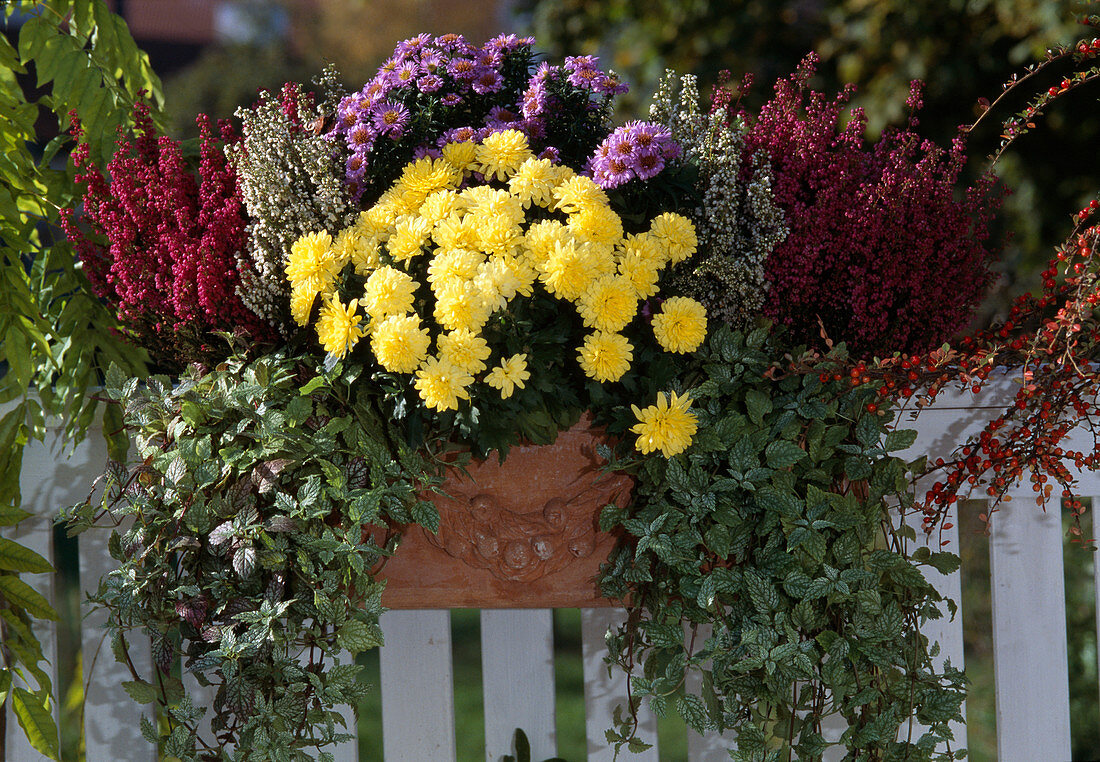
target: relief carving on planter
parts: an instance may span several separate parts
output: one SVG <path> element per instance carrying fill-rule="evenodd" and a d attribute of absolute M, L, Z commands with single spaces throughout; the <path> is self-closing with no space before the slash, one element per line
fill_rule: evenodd
<path fill-rule="evenodd" d="M 438 535 L 427 534 L 428 542 L 472 567 L 485 569 L 499 579 L 520 582 L 529 582 L 558 571 L 574 559 L 589 557 L 597 548 L 595 520 L 600 509 L 620 496 L 629 494 L 631 479 L 623 474 L 606 474 L 575 494 L 566 496 L 526 495 L 524 501 L 532 510 L 522 512 L 510 509 L 502 503 L 501 496 L 480 491 L 479 485 L 470 483 L 448 484 L 448 497 L 437 497 L 435 501 L 445 519 Z"/>

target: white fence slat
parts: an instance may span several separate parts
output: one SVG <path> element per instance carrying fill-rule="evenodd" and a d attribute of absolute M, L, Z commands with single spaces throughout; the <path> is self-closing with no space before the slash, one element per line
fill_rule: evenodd
<path fill-rule="evenodd" d="M 941 651 L 933 660 L 936 670 L 942 669 L 948 661 L 957 670 L 965 667 L 962 607 L 961 573 L 957 572 L 946 576 L 927 565 L 921 570 L 925 577 L 942 596 L 956 603 L 957 608 L 955 616 L 951 616 L 946 604 L 941 604 L 939 608 L 943 616 L 939 619 L 925 622 L 921 627 L 921 632 L 927 639 L 929 644 L 938 643 Z M 950 528 L 941 528 L 927 536 L 922 529 L 922 512 L 914 510 L 903 515 L 902 520 L 916 531 L 916 544 L 911 550 L 924 546 L 933 552 L 950 551 L 956 555 L 960 554 L 958 502 L 947 511 L 947 517 L 942 524 L 952 524 Z M 955 741 L 949 745 L 952 751 L 967 747 L 967 737 L 965 721 L 966 707 L 964 702 L 962 708 L 964 723 L 954 722 L 949 724 Z M 915 741 L 926 729 L 912 717 L 910 723 L 902 726 L 899 737 L 904 739 L 910 735 Z M 930 479 L 924 479 L 915 486 L 918 500 L 931 488 Z"/>
<path fill-rule="evenodd" d="M 736 748 L 733 731 L 728 730 L 720 734 L 716 731 L 708 731 L 701 734 L 688 727 L 687 734 L 688 759 L 692 762 L 727 762 L 729 758 L 729 750 Z M 699 625 L 695 628 L 693 644 L 691 627 L 685 622 L 685 646 L 692 653 L 698 653 L 712 633 L 712 626 L 708 624 Z M 685 688 L 688 693 L 698 694 L 702 687 L 702 677 L 698 672 L 692 671 L 687 674 Z"/>
<path fill-rule="evenodd" d="M 92 454 L 86 444 L 71 453 L 65 449 L 66 441 L 60 429 L 52 428 L 46 432 L 45 442 L 31 441 L 24 449 L 20 481 L 24 509 L 34 514 L 15 527 L 5 527 L 0 532 L 5 537 L 28 547 L 53 563 L 54 555 L 52 545 L 53 523 L 60 509 L 80 500 L 86 495 L 94 473 L 98 474 L 103 462 L 91 463 Z M 33 631 L 42 644 L 43 653 L 48 663 L 44 669 L 51 679 L 55 698 L 60 689 L 57 668 L 57 625 L 52 622 L 34 620 Z M 9 762 L 20 762 L 44 759 L 26 740 L 13 714 L 9 711 L 7 719 L 6 745 Z M 52 602 L 56 602 L 54 573 L 21 575 L 22 579 Z M 59 719 L 58 705 L 51 707 L 55 721 Z M 88 436 L 95 437 L 99 433 L 93 430 Z M 34 689 L 34 684 L 23 687 Z"/>
<path fill-rule="evenodd" d="M 1055 506 L 1044 513 L 1033 501 L 1021 495 L 1011 502 L 1003 503 L 992 518 L 990 546 L 995 691 L 996 695 L 998 752 L 1001 762 L 1031 762 L 1038 759 L 1063 760 L 1071 759 L 1065 602 L 1062 557 L 1063 536 L 1060 511 Z"/>
<path fill-rule="evenodd" d="M 539 760 L 556 756 L 556 723 L 552 609 L 497 609 L 481 611 L 481 632 L 486 754 L 487 762 L 496 762 L 504 755 L 511 754 L 515 729 L 522 729 L 530 742 L 532 760 Z"/>
<path fill-rule="evenodd" d="M 215 744 L 216 740 L 212 731 L 213 707 L 217 689 L 215 685 L 202 686 L 191 672 L 185 668 L 182 671 L 182 681 L 186 694 L 190 696 L 196 708 L 205 709 L 205 712 L 197 725 L 197 735 L 204 742 L 211 745 Z"/>
<path fill-rule="evenodd" d="M 388 762 L 454 762 L 456 756 L 455 745 L 454 704 L 450 617 L 449 610 L 426 610 L 422 611 L 386 611 L 380 619 L 386 644 L 380 651 L 384 759 Z"/>
<path fill-rule="evenodd" d="M 610 677 L 604 658 L 607 653 L 604 637 L 609 627 L 618 627 L 625 619 L 625 610 L 611 608 L 582 609 L 582 652 L 585 688 L 587 758 L 589 762 L 611 762 L 614 758 L 613 748 L 606 743 L 605 731 L 613 726 L 613 714 L 617 705 L 627 707 L 627 677 L 619 668 L 613 667 Z M 639 754 L 624 754 L 633 762 L 658 762 L 657 732 L 656 719 L 644 701 L 638 712 L 640 726 L 637 735 L 642 741 L 653 744 L 651 748 Z"/>
<path fill-rule="evenodd" d="M 149 706 L 138 705 L 122 690 L 121 683 L 133 679 L 127 667 L 114 659 L 106 627 L 107 614 L 104 609 L 93 607 L 83 598 L 82 603 L 83 620 L 81 630 L 84 690 L 84 728 L 87 759 L 119 759 L 156 761 L 156 747 L 141 737 L 140 719 L 143 714 L 151 721 L 155 720 Z M 108 533 L 104 530 L 93 530 L 79 536 L 79 550 L 81 585 L 85 594 L 94 593 L 98 588 L 100 578 L 117 565 L 107 551 Z M 149 679 L 153 671 L 149 638 L 132 631 L 127 637 L 130 657 L 143 679 Z"/>
<path fill-rule="evenodd" d="M 353 737 L 346 742 L 338 745 L 325 747 L 324 750 L 333 754 L 334 762 L 359 762 L 358 729 L 358 724 L 355 711 L 350 705 L 344 705 L 336 709 L 344 719 L 344 725 L 342 729 L 338 722 L 336 731 L 350 733 Z M 340 664 L 346 664 L 354 663 L 354 659 L 349 652 L 343 650 L 340 654 Z"/>

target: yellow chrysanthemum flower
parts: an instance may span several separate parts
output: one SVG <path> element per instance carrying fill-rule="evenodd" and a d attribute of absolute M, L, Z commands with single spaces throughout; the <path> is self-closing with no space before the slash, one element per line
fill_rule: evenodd
<path fill-rule="evenodd" d="M 578 212 L 583 208 L 591 206 L 609 206 L 609 200 L 606 192 L 589 177 L 582 175 L 574 175 L 554 188 L 553 195 L 557 201 L 556 208 L 561 211 L 568 213 Z"/>
<path fill-rule="evenodd" d="M 487 178 L 494 177 L 498 180 L 507 180 L 531 155 L 526 135 L 518 130 L 505 130 L 488 135 L 477 149 L 477 160 L 481 173 Z"/>
<path fill-rule="evenodd" d="M 469 394 L 466 388 L 473 382 L 472 376 L 454 365 L 433 357 L 428 359 L 416 373 L 415 386 L 426 406 L 437 411 L 458 409 L 458 399 L 469 399 Z"/>
<path fill-rule="evenodd" d="M 509 223 L 518 224 L 524 220 L 525 216 L 524 208 L 519 199 L 505 190 L 484 186 L 475 186 L 464 191 L 463 196 L 467 203 L 468 212 L 476 216 L 479 225 L 487 218 L 499 217 Z"/>
<path fill-rule="evenodd" d="M 398 261 L 407 261 L 420 254 L 432 231 L 432 223 L 428 220 L 416 215 L 404 215 L 396 220 L 394 235 L 388 240 L 387 247 L 392 257 Z"/>
<path fill-rule="evenodd" d="M 529 252 L 534 263 L 542 263 L 549 257 L 556 243 L 565 243 L 572 235 L 562 222 L 555 220 L 541 220 L 530 225 L 527 229 L 524 236 L 524 245 Z"/>
<path fill-rule="evenodd" d="M 316 290 L 299 287 L 291 289 L 290 299 L 291 315 L 296 324 L 303 327 L 308 324 L 309 316 L 314 301 L 318 293 Z"/>
<path fill-rule="evenodd" d="M 428 282 L 434 286 L 439 283 L 453 279 L 471 280 L 477 275 L 479 266 L 484 262 L 485 257 L 478 252 L 464 249 L 444 249 L 438 251 L 433 257 L 428 267 Z"/>
<path fill-rule="evenodd" d="M 478 147 L 476 143 L 469 141 L 465 142 L 451 142 L 442 147 L 442 157 L 458 171 L 464 172 L 473 170 L 477 168 L 477 157 Z"/>
<path fill-rule="evenodd" d="M 418 213 L 422 218 L 430 222 L 433 226 L 460 209 L 459 195 L 453 190 L 438 190 L 427 197 L 421 206 Z"/>
<path fill-rule="evenodd" d="M 292 289 L 299 289 L 316 293 L 328 289 L 339 271 L 339 266 L 331 249 L 332 239 L 328 232 L 322 231 L 305 234 L 292 244 L 286 267 L 286 274 Z"/>
<path fill-rule="evenodd" d="M 482 337 L 468 330 L 462 329 L 440 334 L 437 341 L 438 353 L 440 360 L 452 364 L 470 374 L 479 373 L 487 368 L 485 361 L 491 353 L 486 340 Z"/>
<path fill-rule="evenodd" d="M 604 276 L 594 280 L 579 300 L 578 310 L 586 326 L 600 331 L 612 333 L 620 331 L 633 320 L 637 309 L 637 298 L 635 289 L 631 282 L 621 276 Z"/>
<path fill-rule="evenodd" d="M 491 312 L 501 309 L 509 302 L 524 285 L 518 274 L 520 268 L 514 257 L 494 257 L 480 265 L 475 280 L 475 284 L 481 291 L 490 307 Z"/>
<path fill-rule="evenodd" d="M 412 310 L 415 291 L 418 285 L 409 274 L 390 266 L 383 266 L 371 273 L 366 282 L 362 301 L 368 313 L 377 321 L 392 315 L 403 315 Z"/>
<path fill-rule="evenodd" d="M 376 324 L 371 333 L 371 348 L 380 365 L 387 370 L 394 373 L 412 373 L 425 359 L 430 342 L 428 331 L 420 326 L 420 318 L 415 315 L 393 315 Z"/>
<path fill-rule="evenodd" d="M 418 203 L 422 203 L 425 198 L 436 191 L 456 187 L 460 179 L 460 174 L 452 164 L 444 159 L 423 158 L 414 161 L 404 167 L 398 183 L 405 187 L 406 191 L 419 197 Z"/>
<path fill-rule="evenodd" d="M 655 262 L 635 251 L 629 251 L 622 254 L 619 259 L 618 272 L 633 286 L 637 298 L 644 299 L 656 294 L 658 290 L 659 271 Z"/>
<path fill-rule="evenodd" d="M 500 390 L 502 399 L 508 399 L 517 387 L 521 389 L 525 387 L 525 381 L 531 377 L 527 369 L 526 354 L 517 354 L 505 359 L 485 377 L 485 382 L 492 387 Z"/>
<path fill-rule="evenodd" d="M 453 213 L 437 222 L 431 238 L 440 249 L 477 249 L 480 241 L 479 233 L 472 217 L 457 212 Z"/>
<path fill-rule="evenodd" d="M 673 263 L 677 263 L 686 259 L 696 252 L 698 241 L 694 225 L 686 217 L 673 213 L 664 213 L 654 218 L 651 224 L 650 231 L 667 252 L 669 260 Z"/>
<path fill-rule="evenodd" d="M 361 233 L 355 237 L 355 244 L 351 251 L 351 261 L 357 274 L 366 276 L 380 266 L 380 248 L 379 239 L 374 236 L 367 237 Z M 361 230 L 356 226 L 355 230 Z"/>
<path fill-rule="evenodd" d="M 479 232 L 479 244 L 478 248 L 488 254 L 494 254 L 499 256 L 512 255 L 524 242 L 522 231 L 519 225 L 501 215 L 482 218 L 478 217 L 476 222 Z"/>
<path fill-rule="evenodd" d="M 338 269 L 342 269 L 347 263 L 351 261 L 356 250 L 358 248 L 361 237 L 357 230 L 353 226 L 340 231 L 331 246 L 333 258 Z"/>
<path fill-rule="evenodd" d="M 692 352 L 700 346 L 706 335 L 706 309 L 701 303 L 686 297 L 672 297 L 663 302 L 661 312 L 654 317 L 652 324 L 655 337 L 662 348 L 669 352 L 680 353 Z"/>
<path fill-rule="evenodd" d="M 597 331 L 587 337 L 582 347 L 578 350 L 580 365 L 587 376 L 601 382 L 617 381 L 629 369 L 633 356 L 633 347 L 624 335 Z"/>
<path fill-rule="evenodd" d="M 524 208 L 529 208 L 532 204 L 542 207 L 547 207 L 554 202 L 553 189 L 558 182 L 558 178 L 549 159 L 539 159 L 531 156 L 519 167 L 508 183 L 511 192 L 520 202 Z"/>
<path fill-rule="evenodd" d="M 583 246 L 579 246 L 570 238 L 563 242 L 556 242 L 548 257 L 540 266 L 540 279 L 551 294 L 561 299 L 572 301 L 576 300 L 586 291 L 594 276 L 592 269 L 592 262 Z"/>
<path fill-rule="evenodd" d="M 585 206 L 575 213 L 568 216 L 568 226 L 577 238 L 583 241 L 608 245 L 612 245 L 620 241 L 623 235 L 623 227 L 620 217 L 610 207 L 599 205 Z"/>
<path fill-rule="evenodd" d="M 472 282 L 454 279 L 434 285 L 433 290 L 436 295 L 436 303 L 434 311 L 435 320 L 447 330 L 465 329 L 476 332 L 481 330 L 490 315 L 489 307 L 481 291 Z"/>
<path fill-rule="evenodd" d="M 365 333 L 359 324 L 363 317 L 356 313 L 358 301 L 353 299 L 345 306 L 341 303 L 338 295 L 333 295 L 322 307 L 316 325 L 317 334 L 324 350 L 340 358 L 344 357 Z"/>
<path fill-rule="evenodd" d="M 662 391 L 658 396 L 657 404 L 641 409 L 632 404 L 632 409 L 639 422 L 630 429 L 638 435 L 636 446 L 644 455 L 659 449 L 667 459 L 683 451 L 690 445 L 697 430 L 697 416 L 689 410 L 692 400 L 686 396 L 678 397 L 675 391 L 671 393 L 671 402 Z"/>
<path fill-rule="evenodd" d="M 663 244 L 652 233 L 642 233 L 640 234 L 629 234 L 624 237 L 617 247 L 621 259 L 631 256 L 650 262 L 655 269 L 660 270 L 668 263 L 667 253 Z"/>

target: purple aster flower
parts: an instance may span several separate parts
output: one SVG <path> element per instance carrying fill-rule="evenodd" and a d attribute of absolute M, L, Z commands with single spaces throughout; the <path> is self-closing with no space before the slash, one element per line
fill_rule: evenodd
<path fill-rule="evenodd" d="M 359 100 L 353 96 L 347 96 L 342 98 L 337 109 L 336 126 L 337 131 L 344 132 L 353 127 L 357 122 L 359 111 Z"/>
<path fill-rule="evenodd" d="M 524 119 L 511 126 L 512 128 L 517 129 L 525 133 L 529 138 L 538 139 L 544 138 L 546 134 L 546 125 L 542 118 Z"/>
<path fill-rule="evenodd" d="M 346 161 L 346 173 L 348 178 L 356 181 L 361 182 L 365 176 L 368 163 L 365 153 L 360 153 L 356 152 L 351 154 Z"/>
<path fill-rule="evenodd" d="M 423 48 L 430 43 L 431 39 L 430 35 L 426 33 L 422 33 L 414 37 L 403 41 L 395 48 L 395 54 L 399 56 L 411 56 L 417 53 Z"/>
<path fill-rule="evenodd" d="M 615 74 L 609 74 L 603 76 L 602 80 L 595 84 L 595 92 L 610 97 L 628 92 L 629 88 L 626 84 L 621 82 Z"/>
<path fill-rule="evenodd" d="M 376 77 L 372 81 L 365 85 L 361 93 L 362 98 L 375 102 L 380 98 L 384 97 L 390 88 L 380 78 Z"/>
<path fill-rule="evenodd" d="M 414 160 L 427 157 L 428 158 L 436 159 L 441 157 L 442 153 L 438 148 L 426 145 L 418 146 L 414 151 L 413 156 Z"/>
<path fill-rule="evenodd" d="M 492 68 L 496 69 L 500 67 L 503 62 L 503 56 L 501 52 L 486 46 L 476 51 L 475 60 L 479 66 Z"/>
<path fill-rule="evenodd" d="M 467 142 L 480 139 L 480 131 L 476 128 L 468 126 L 462 126 L 444 132 L 437 142 L 440 147 L 451 142 Z"/>
<path fill-rule="evenodd" d="M 536 117 L 544 113 L 546 109 L 548 93 L 544 81 L 533 78 L 523 96 L 522 109 L 523 116 L 529 119 Z"/>
<path fill-rule="evenodd" d="M 514 50 L 524 44 L 524 40 L 528 40 L 532 38 L 523 38 L 522 40 L 514 34 L 501 34 L 487 42 L 484 47 L 490 49 L 504 53 Z M 533 39 L 532 41 L 525 44 L 533 44 Z"/>
<path fill-rule="evenodd" d="M 641 151 L 637 157 L 634 165 L 636 174 L 639 179 L 644 180 L 649 179 L 660 173 L 665 168 L 665 160 L 659 153 L 648 151 Z"/>
<path fill-rule="evenodd" d="M 500 90 L 503 84 L 503 78 L 497 70 L 490 68 L 482 68 L 475 79 L 473 81 L 472 86 L 475 92 L 482 94 L 494 93 Z"/>
<path fill-rule="evenodd" d="M 413 61 L 406 61 L 399 66 L 394 75 L 396 81 L 402 85 L 406 85 L 414 81 L 420 72 L 418 64 Z"/>
<path fill-rule="evenodd" d="M 348 146 L 354 150 L 361 150 L 365 152 L 369 151 L 373 144 L 376 133 L 369 125 L 362 122 L 358 122 L 349 130 L 347 140 Z"/>
<path fill-rule="evenodd" d="M 437 74 L 444 66 L 444 58 L 440 51 L 433 48 L 428 48 L 424 50 L 420 61 L 422 70 L 431 74 Z"/>
<path fill-rule="evenodd" d="M 466 82 L 474 80 L 480 72 L 476 64 L 472 59 L 459 57 L 451 59 L 448 63 L 446 68 L 449 74 L 459 80 Z"/>
<path fill-rule="evenodd" d="M 455 93 L 448 93 L 441 98 L 442 105 L 450 107 L 451 106 L 456 106 L 462 102 L 462 97 Z"/>
<path fill-rule="evenodd" d="M 417 79 L 417 88 L 422 93 L 432 93 L 437 91 L 443 86 L 444 82 L 442 78 L 435 74 L 426 74 Z"/>
<path fill-rule="evenodd" d="M 374 124 L 380 135 L 386 135 L 396 140 L 400 139 L 409 120 L 409 110 L 403 105 L 393 101 L 386 101 L 375 106 L 372 116 Z"/>
<path fill-rule="evenodd" d="M 485 126 L 496 128 L 501 127 L 507 129 L 517 127 L 516 123 L 522 119 L 520 115 L 509 109 L 499 106 L 493 106 L 485 119 Z"/>
<path fill-rule="evenodd" d="M 440 36 L 435 39 L 435 45 L 445 52 L 464 51 L 469 47 L 465 39 L 462 35 L 452 33 L 448 33 Z"/>
<path fill-rule="evenodd" d="M 557 164 L 560 160 L 560 152 L 558 148 L 551 146 L 546 146 L 538 155 L 538 159 L 547 159 Z"/>

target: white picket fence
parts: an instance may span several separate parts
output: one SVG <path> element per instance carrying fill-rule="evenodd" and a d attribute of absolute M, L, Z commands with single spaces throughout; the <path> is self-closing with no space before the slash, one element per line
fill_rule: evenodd
<path fill-rule="evenodd" d="M 1029 484 L 1024 484 L 1017 500 L 1003 505 L 996 515 L 989 543 L 998 749 L 1001 762 L 1068 762 L 1071 758 L 1065 602 L 1062 561 L 1064 537 L 1060 515 L 1038 511 Z M 450 611 L 388 611 L 382 621 L 387 645 L 381 649 L 382 726 L 385 762 L 446 762 L 456 760 Z M 495 762 L 511 752 L 514 728 L 526 730 L 535 762 L 556 754 L 552 612 L 548 610 L 483 610 L 481 616 L 486 759 Z M 130 677 L 103 646 L 102 613 L 86 611 L 81 628 L 85 687 L 84 742 L 88 762 L 155 760 L 155 751 L 139 736 L 139 717 L 143 708 L 130 701 L 118 684 Z M 53 559 L 51 523 L 58 508 L 81 500 L 106 461 L 102 444 L 95 435 L 71 453 L 63 452 L 58 435 L 30 446 L 23 461 L 24 504 L 38 515 L 3 533 Z M 614 710 L 626 695 L 623 676 L 606 670 L 603 635 L 621 614 L 612 608 L 582 611 L 587 759 L 596 762 L 613 759 L 604 737 Z M 918 439 L 907 455 L 945 455 L 996 411 L 974 407 L 969 396 L 949 395 L 919 415 L 903 410 L 900 425 L 918 430 Z M 80 585 L 90 592 L 110 564 L 105 533 L 89 532 L 79 537 Z M 941 658 L 964 667 L 962 614 L 927 625 L 926 635 L 942 644 Z M 688 752 L 691 762 L 727 761 L 728 740 L 688 732 Z M 42 759 L 25 741 L 13 717 L 8 716 L 6 745 L 8 762 Z M 661 760 L 654 718 L 646 716 L 641 734 L 654 748 L 636 756 L 625 752 L 619 758 L 644 762 Z M 51 666 L 57 664 L 56 627 L 44 623 L 36 628 Z M 960 575 L 933 580 L 948 597 L 960 601 Z M 55 579 L 52 575 L 28 575 L 28 583 L 52 596 Z M 1081 494 L 1100 496 L 1100 477 L 1084 473 Z M 358 760 L 356 744 L 347 743 L 336 751 L 338 762 Z M 957 526 L 932 540 L 936 550 L 944 538 L 958 551 Z M 965 746 L 966 727 L 955 729 L 960 746 Z M 1100 611 L 1100 578 L 1096 587 Z"/>

